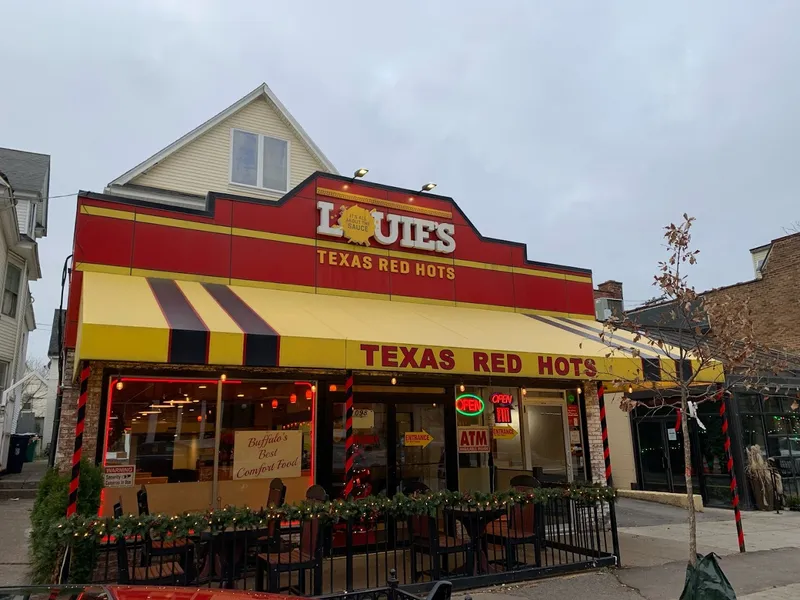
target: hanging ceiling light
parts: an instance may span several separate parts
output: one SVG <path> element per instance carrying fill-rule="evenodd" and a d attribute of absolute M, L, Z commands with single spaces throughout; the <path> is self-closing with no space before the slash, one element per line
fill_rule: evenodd
<path fill-rule="evenodd" d="M 118 379 L 115 386 L 117 390 L 122 390 L 124 386 L 124 384 L 122 380 L 120 379 Z"/>
<path fill-rule="evenodd" d="M 582 393 L 582 389 L 580 385 L 578 385 L 576 390 L 578 395 L 580 395 Z"/>
<path fill-rule="evenodd" d="M 316 393 L 317 389 L 316 385 L 312 385 L 311 387 L 311 391 L 312 393 Z"/>
<path fill-rule="evenodd" d="M 277 409 L 279 404 L 277 399 L 273 399 L 271 403 L 271 405 L 273 409 Z"/>
<path fill-rule="evenodd" d="M 526 396 L 527 394 L 527 389 L 524 387 L 522 387 L 521 390 L 521 394 L 522 396 Z"/>
<path fill-rule="evenodd" d="M 397 379 L 394 375 L 390 380 L 392 385 L 396 385 L 397 381 Z"/>
<path fill-rule="evenodd" d="M 465 390 L 465 386 L 462 382 L 459 386 L 459 391 L 463 393 Z"/>
<path fill-rule="evenodd" d="M 295 404 L 297 401 L 297 396 L 295 393 L 291 393 L 289 399 L 291 404 Z"/>
<path fill-rule="evenodd" d="M 628 387 L 628 394 L 632 394 L 633 392 L 633 388 L 631 384 L 629 384 Z"/>
<path fill-rule="evenodd" d="M 305 393 L 305 396 L 306 400 L 311 400 L 313 396 L 313 393 L 311 389 L 307 389 Z"/>
<path fill-rule="evenodd" d="M 227 379 L 227 377 L 225 373 L 224 373 L 220 375 L 220 381 L 225 382 Z"/>

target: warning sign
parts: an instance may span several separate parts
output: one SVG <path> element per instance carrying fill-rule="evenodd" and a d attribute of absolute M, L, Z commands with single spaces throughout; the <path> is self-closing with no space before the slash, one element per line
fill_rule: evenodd
<path fill-rule="evenodd" d="M 134 484 L 136 465 L 121 465 L 119 466 L 106 466 L 104 469 L 104 486 L 117 488 L 124 487 L 132 487 Z"/>
<path fill-rule="evenodd" d="M 458 453 L 481 453 L 490 451 L 489 435 L 489 431 L 488 427 L 460 427 L 458 430 Z"/>
<path fill-rule="evenodd" d="M 567 406 L 567 411 L 569 422 L 569 427 L 578 427 L 580 418 L 579 407 L 573 404 Z"/>

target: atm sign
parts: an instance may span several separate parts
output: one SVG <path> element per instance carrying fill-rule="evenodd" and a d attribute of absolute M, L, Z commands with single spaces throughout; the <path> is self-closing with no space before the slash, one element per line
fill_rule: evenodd
<path fill-rule="evenodd" d="M 471 394 L 462 394 L 456 398 L 456 408 L 457 412 L 465 416 L 470 416 L 468 417 L 476 416 L 482 413 L 484 409 L 484 401 L 478 396 Z"/>

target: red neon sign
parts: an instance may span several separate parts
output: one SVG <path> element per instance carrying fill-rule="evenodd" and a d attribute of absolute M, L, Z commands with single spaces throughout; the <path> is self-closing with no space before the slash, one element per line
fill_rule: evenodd
<path fill-rule="evenodd" d="M 491 397 L 491 402 L 496 405 L 509 405 L 513 404 L 513 396 L 510 394 L 494 393 Z"/>
<path fill-rule="evenodd" d="M 512 423 L 511 410 L 510 406 L 495 406 L 494 414 L 496 419 L 494 419 L 496 424 L 508 424 Z"/>

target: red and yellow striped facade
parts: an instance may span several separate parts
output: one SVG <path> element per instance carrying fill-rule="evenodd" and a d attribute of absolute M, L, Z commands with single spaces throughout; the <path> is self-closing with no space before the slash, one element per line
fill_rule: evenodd
<path fill-rule="evenodd" d="M 318 172 L 277 202 L 209 193 L 206 210 L 169 209 L 122 198 L 86 193 L 79 196 L 74 249 L 74 272 L 67 317 L 67 346 L 75 346 L 83 273 L 90 271 L 227 285 L 262 287 L 283 290 L 580 318 L 594 318 L 591 271 L 527 261 L 525 245 L 482 237 L 452 199 L 428 194 L 418 195 L 386 186 L 367 184 Z M 447 254 L 403 248 L 399 244 L 362 246 L 318 234 L 318 201 L 332 202 L 339 210 L 353 205 L 454 224 L 455 252 Z"/>

